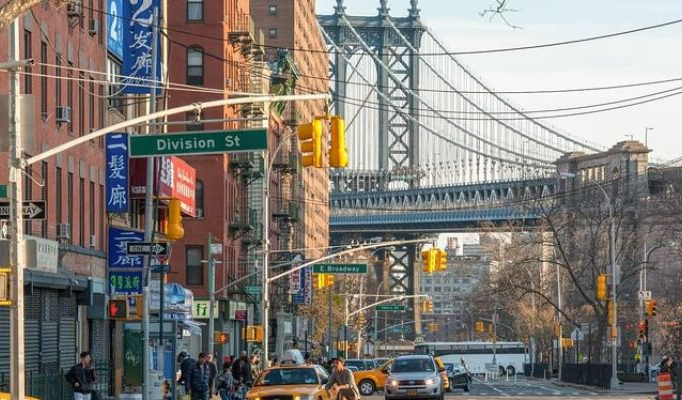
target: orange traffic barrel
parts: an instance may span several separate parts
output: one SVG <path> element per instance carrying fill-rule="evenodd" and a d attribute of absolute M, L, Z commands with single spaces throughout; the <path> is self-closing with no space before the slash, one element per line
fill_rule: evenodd
<path fill-rule="evenodd" d="M 666 372 L 667 373 L 660 373 L 658 377 L 659 400 L 673 400 L 673 387 L 671 379 L 671 374 Z"/>

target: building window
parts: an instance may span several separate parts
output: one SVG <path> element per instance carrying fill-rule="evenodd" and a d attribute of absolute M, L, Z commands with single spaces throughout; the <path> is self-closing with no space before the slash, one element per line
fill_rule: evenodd
<path fill-rule="evenodd" d="M 85 209 L 85 193 L 84 189 L 85 189 L 84 179 L 80 177 L 79 182 L 79 242 L 80 246 L 85 246 L 85 217 L 84 213 Z"/>
<path fill-rule="evenodd" d="M 194 47 L 187 49 L 187 84 L 200 86 L 204 84 L 203 52 L 201 48 Z"/>
<path fill-rule="evenodd" d="M 62 105 L 61 99 L 62 95 L 62 90 L 61 67 L 61 56 L 58 52 L 55 57 L 55 77 L 56 75 L 55 82 L 55 96 L 56 106 L 59 107 Z"/>
<path fill-rule="evenodd" d="M 43 183 L 41 190 L 41 196 L 42 200 L 44 200 L 46 204 L 50 203 L 48 198 L 49 194 L 48 190 L 49 184 L 49 173 L 48 162 L 42 162 L 41 172 Z M 47 238 L 47 220 L 43 220 L 41 223 L 41 237 Z"/>
<path fill-rule="evenodd" d="M 73 215 L 74 201 L 73 197 L 74 185 L 74 174 L 69 171 L 67 181 L 67 221 L 73 233 L 74 226 L 73 221 Z"/>
<path fill-rule="evenodd" d="M 195 196 L 196 214 L 196 218 L 204 218 L 204 188 L 202 180 L 196 180 Z"/>
<path fill-rule="evenodd" d="M 73 87 L 74 83 L 73 76 L 73 64 L 69 62 L 68 65 L 69 69 L 67 73 L 70 79 L 67 80 L 67 105 L 73 114 L 74 109 L 73 104 L 74 106 L 74 94 Z M 71 119 L 69 120 L 68 127 L 69 132 L 72 133 L 73 131 L 73 115 L 71 115 Z"/>
<path fill-rule="evenodd" d="M 47 70 L 47 65 L 48 50 L 47 43 L 41 40 L 41 62 L 42 64 L 40 70 L 41 75 L 40 84 L 40 89 L 41 91 L 40 96 L 41 111 L 42 117 L 45 121 L 48 116 L 48 109 Z"/>
<path fill-rule="evenodd" d="M 93 78 L 90 78 L 89 85 L 89 130 L 87 133 L 93 132 L 95 127 L 96 106 L 95 105 L 95 84 Z"/>
<path fill-rule="evenodd" d="M 99 212 L 99 228 L 100 226 L 99 235 L 99 239 L 98 241 L 100 250 L 103 246 L 104 235 L 104 231 L 106 223 L 106 214 L 105 209 L 106 209 L 104 201 L 105 200 L 104 191 L 104 185 L 99 184 L 99 209 L 98 207 Z"/>
<path fill-rule="evenodd" d="M 80 72 L 79 75 L 78 93 L 79 99 L 79 126 L 78 128 L 81 136 L 85 135 L 85 88 L 84 90 L 85 80 L 84 82 L 85 77 L 84 73 Z"/>
<path fill-rule="evenodd" d="M 187 0 L 187 21 L 203 21 L 203 0 Z"/>
<path fill-rule="evenodd" d="M 203 258 L 203 246 L 186 246 L 186 284 L 189 286 L 203 286 L 204 282 L 202 258 Z"/>
<path fill-rule="evenodd" d="M 89 213 L 90 211 L 89 220 L 89 231 L 90 237 L 94 236 L 96 231 L 95 230 L 96 221 L 95 214 L 95 183 L 90 181 L 89 194 Z M 89 242 L 88 245 L 95 244 Z"/>
<path fill-rule="evenodd" d="M 274 28 L 270 28 L 268 31 L 269 38 L 277 38 L 277 29 Z"/>
<path fill-rule="evenodd" d="M 98 121 L 99 123 L 98 128 L 104 128 L 105 124 L 106 104 L 107 100 L 106 98 L 104 85 L 99 85 L 98 112 Z M 98 139 L 100 149 L 104 149 L 104 136 L 100 136 Z"/>
<path fill-rule="evenodd" d="M 109 89 L 109 107 L 117 109 L 122 112 L 123 105 L 121 96 L 120 95 L 121 88 L 120 83 L 122 71 L 122 64 L 111 58 L 107 58 L 107 79 L 109 83 L 108 87 Z"/>
<path fill-rule="evenodd" d="M 56 199 L 55 203 L 56 207 L 56 223 L 63 223 L 62 216 L 62 170 L 59 166 L 56 169 L 56 178 L 55 185 Z"/>
<path fill-rule="evenodd" d="M 268 11 L 269 13 L 269 15 L 277 15 L 277 6 L 275 5 L 269 5 Z"/>
<path fill-rule="evenodd" d="M 24 59 L 32 59 L 32 36 L 30 31 L 26 30 L 24 32 Z M 30 75 L 30 71 L 29 67 L 25 67 L 24 84 L 24 93 L 28 94 L 32 93 L 32 75 Z"/>

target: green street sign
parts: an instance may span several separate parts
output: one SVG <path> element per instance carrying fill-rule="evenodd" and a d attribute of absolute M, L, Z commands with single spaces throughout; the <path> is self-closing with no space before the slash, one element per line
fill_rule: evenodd
<path fill-rule="evenodd" d="M 338 274 L 367 274 L 367 264 L 313 264 L 313 273 Z"/>
<path fill-rule="evenodd" d="M 376 306 L 376 311 L 403 311 L 405 310 L 405 306 L 401 305 L 380 305 Z"/>
<path fill-rule="evenodd" d="M 262 291 L 262 287 L 260 286 L 246 286 L 244 291 L 248 294 L 260 294 Z"/>
<path fill-rule="evenodd" d="M 146 135 L 129 135 L 129 149 L 131 158 L 170 155 L 191 155 L 235 152 L 258 151 L 267 149 L 267 129 L 249 129 L 247 130 L 192 132 Z"/>
<path fill-rule="evenodd" d="M 0 184 L 0 198 L 7 198 L 8 188 L 6 184 Z"/>

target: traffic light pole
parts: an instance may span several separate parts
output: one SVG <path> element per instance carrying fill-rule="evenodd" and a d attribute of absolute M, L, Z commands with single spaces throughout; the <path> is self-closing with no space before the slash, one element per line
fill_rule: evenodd
<path fill-rule="evenodd" d="M 215 330 L 214 313 L 215 293 L 214 289 L 215 283 L 215 263 L 213 259 L 212 248 L 212 235 L 209 230 L 207 239 L 208 267 L 208 274 L 209 310 L 208 333 L 208 354 L 214 356 L 214 336 Z"/>

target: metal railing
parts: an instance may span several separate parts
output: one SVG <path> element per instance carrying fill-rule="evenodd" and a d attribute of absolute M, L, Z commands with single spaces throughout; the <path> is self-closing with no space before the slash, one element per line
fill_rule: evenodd
<path fill-rule="evenodd" d="M 60 371 L 48 372 L 26 371 L 26 395 L 43 400 L 68 400 L 73 399 L 73 393 L 71 385 L 65 380 L 65 374 L 70 370 L 66 369 Z M 97 391 L 102 399 L 113 398 L 113 368 L 109 365 L 96 365 L 95 371 L 97 380 L 93 385 L 93 389 Z M 9 374 L 4 372 L 0 374 L 0 391 L 5 392 L 10 392 L 10 378 Z"/>
<path fill-rule="evenodd" d="M 562 381 L 572 383 L 586 385 L 606 389 L 610 389 L 612 372 L 611 368 L 611 364 L 562 364 Z"/>
<path fill-rule="evenodd" d="M 532 372 L 532 376 L 536 378 L 547 379 L 551 377 L 552 373 L 547 363 L 535 363 L 534 365 L 528 364 L 524 364 L 524 375 L 527 377 L 531 377 L 531 370 Z"/>

